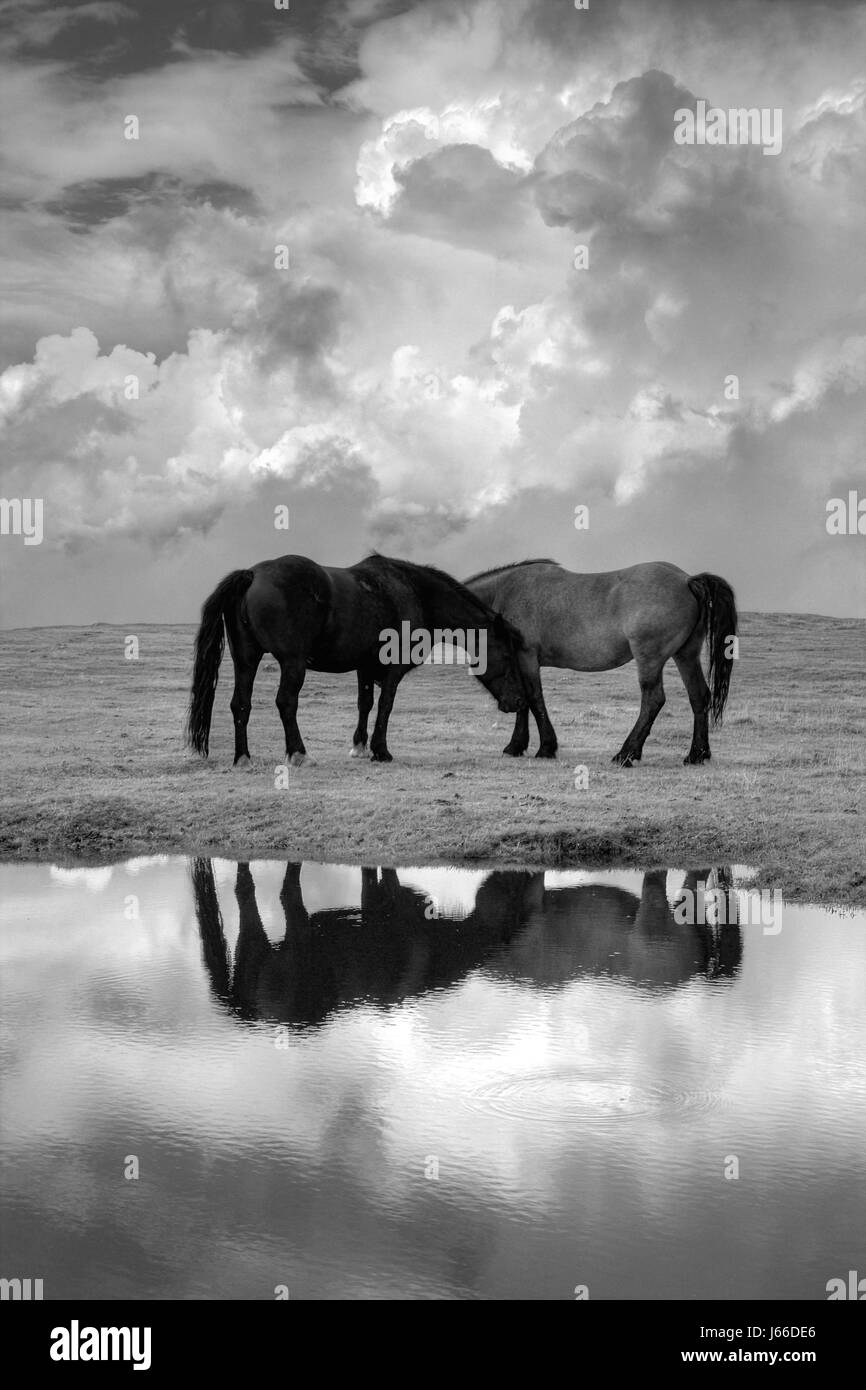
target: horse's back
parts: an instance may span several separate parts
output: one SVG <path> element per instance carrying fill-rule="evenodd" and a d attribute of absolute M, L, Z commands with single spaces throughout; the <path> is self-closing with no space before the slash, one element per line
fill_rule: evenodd
<path fill-rule="evenodd" d="M 667 561 L 650 561 L 608 571 L 591 572 L 561 571 L 564 577 L 563 587 L 602 603 L 620 604 L 624 601 L 633 602 L 636 597 L 681 596 L 687 584 L 688 576 L 681 568 Z"/>
<path fill-rule="evenodd" d="M 618 580 L 611 588 L 610 613 L 628 641 L 633 654 L 637 655 L 640 650 L 650 648 L 655 651 L 659 644 L 673 651 L 685 642 L 694 629 L 700 613 L 700 605 L 688 586 L 689 576 L 680 567 L 662 561 L 639 564 L 620 571 Z"/>
<path fill-rule="evenodd" d="M 693 626 L 698 611 L 689 589 L 687 573 L 667 561 L 645 562 L 610 571 L 575 572 L 549 561 L 519 565 L 476 581 L 483 596 L 516 625 L 539 654 L 540 665 L 589 670 L 613 669 L 633 659 L 632 643 L 641 632 L 670 626 L 672 620 L 676 628 Z"/>
<path fill-rule="evenodd" d="M 249 567 L 254 577 L 252 586 L 260 595 L 272 590 L 285 594 L 295 595 L 300 588 L 320 598 L 329 588 L 327 569 L 306 556 L 291 554 L 259 562 Z"/>
<path fill-rule="evenodd" d="M 331 582 L 326 569 L 306 556 L 287 555 L 257 563 L 249 568 L 254 576 L 244 600 L 245 618 L 261 647 L 279 657 L 297 652 L 304 652 L 320 637 L 330 613 L 333 595 Z"/>

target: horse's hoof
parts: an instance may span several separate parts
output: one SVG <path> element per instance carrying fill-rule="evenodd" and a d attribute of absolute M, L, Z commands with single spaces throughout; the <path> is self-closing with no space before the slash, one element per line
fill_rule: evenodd
<path fill-rule="evenodd" d="M 314 760 L 305 753 L 295 752 L 288 761 L 290 766 L 297 768 L 301 767 L 308 763 L 312 764 Z"/>
<path fill-rule="evenodd" d="M 633 765 L 633 759 L 632 755 L 619 753 L 612 758 L 612 763 L 624 768 L 631 768 Z"/>
<path fill-rule="evenodd" d="M 250 755 L 242 755 L 240 758 L 236 759 L 233 765 L 233 770 L 240 771 L 245 771 L 250 769 L 252 765 Z"/>
<path fill-rule="evenodd" d="M 549 759 L 555 759 L 557 755 L 557 749 L 547 749 L 540 747 L 535 755 L 536 758 Z"/>
<path fill-rule="evenodd" d="M 711 759 L 711 753 L 708 751 L 695 754 L 691 752 L 683 759 L 683 764 L 687 766 L 690 765 L 700 765 Z"/>
<path fill-rule="evenodd" d="M 367 758 L 372 757 L 366 744 L 353 744 L 349 754 L 350 757 L 355 758 Z"/>
<path fill-rule="evenodd" d="M 378 752 L 373 752 L 371 755 L 372 762 L 389 763 L 393 761 L 392 755 L 386 750 Z"/>
<path fill-rule="evenodd" d="M 509 744 L 502 751 L 503 755 L 514 757 L 518 757 L 522 756 L 526 750 L 522 748 L 516 748 Z"/>

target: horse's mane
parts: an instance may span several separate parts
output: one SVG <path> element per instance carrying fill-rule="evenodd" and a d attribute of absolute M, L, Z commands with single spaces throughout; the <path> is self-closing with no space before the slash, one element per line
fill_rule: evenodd
<path fill-rule="evenodd" d="M 374 551 L 357 564 L 354 569 L 370 566 L 370 572 L 389 570 L 416 587 L 431 582 L 438 583 L 450 589 L 465 602 L 471 604 L 489 622 L 495 621 L 502 624 L 507 632 L 522 644 L 522 634 L 498 612 L 490 607 L 462 583 L 449 574 L 432 566 L 419 564 L 405 560 L 384 556 Z"/>
<path fill-rule="evenodd" d="M 465 579 L 463 584 L 468 584 L 480 579 L 505 572 L 515 568 L 538 564 L 545 564 L 554 566 L 558 568 L 563 568 L 559 563 L 551 559 L 533 558 L 501 565 L 474 574 Z"/>

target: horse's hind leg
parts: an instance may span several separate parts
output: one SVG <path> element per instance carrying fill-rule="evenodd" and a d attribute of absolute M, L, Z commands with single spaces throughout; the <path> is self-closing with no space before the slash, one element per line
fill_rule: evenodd
<path fill-rule="evenodd" d="M 254 681 L 263 653 L 262 649 L 251 639 L 244 641 L 237 638 L 230 644 L 232 654 L 235 676 L 234 690 L 230 704 L 234 722 L 235 742 L 234 766 L 244 759 L 249 762 L 250 756 L 247 738 L 247 727 L 251 709 L 251 700 Z"/>
<path fill-rule="evenodd" d="M 391 762 L 393 759 L 387 747 L 387 728 L 398 685 L 409 668 L 388 666 L 381 680 L 381 687 L 376 719 L 370 745 L 372 760 L 378 762 Z"/>
<path fill-rule="evenodd" d="M 272 949 L 264 929 L 257 905 L 255 886 L 248 863 L 238 863 L 235 890 L 239 915 L 239 931 L 234 955 L 233 994 L 235 1003 L 245 1012 L 255 1013 L 259 978 Z"/>
<path fill-rule="evenodd" d="M 305 661 L 295 658 L 280 658 L 281 677 L 276 698 L 276 703 L 284 727 L 286 742 L 286 762 L 299 767 L 305 759 L 306 751 L 297 723 L 297 711 L 299 694 L 304 682 L 306 671 Z"/>
<path fill-rule="evenodd" d="M 703 763 L 711 758 L 708 731 L 708 712 L 710 704 L 710 693 L 700 662 L 700 652 L 703 640 L 703 634 L 700 629 L 673 656 L 686 689 L 694 716 L 693 735 L 690 749 L 683 761 L 686 765 Z"/>
<path fill-rule="evenodd" d="M 309 917 L 304 903 L 300 880 L 301 864 L 289 862 L 286 867 L 286 871 L 280 895 L 280 900 L 283 910 L 286 927 L 284 941 L 291 941 L 293 934 L 309 928 Z"/>
<path fill-rule="evenodd" d="M 558 746 L 557 736 L 546 708 L 537 661 L 533 660 L 532 667 L 528 670 L 524 666 L 524 671 L 529 692 L 529 706 L 535 719 L 538 728 L 540 744 L 536 754 L 537 758 L 555 758 Z"/>
<path fill-rule="evenodd" d="M 641 706 L 638 718 L 619 752 L 614 757 L 611 761 L 624 767 L 630 767 L 641 758 L 643 745 L 659 712 L 665 704 L 665 696 L 662 677 L 663 663 L 642 661 L 640 657 L 636 657 L 641 693 Z"/>

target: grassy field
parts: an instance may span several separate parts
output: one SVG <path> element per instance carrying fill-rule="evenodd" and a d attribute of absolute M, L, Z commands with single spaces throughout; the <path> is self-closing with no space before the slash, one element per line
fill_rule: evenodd
<path fill-rule="evenodd" d="M 809 616 L 745 615 L 726 722 L 712 737 L 713 762 L 699 769 L 682 767 L 691 732 L 691 712 L 675 667 L 666 669 L 667 701 L 637 767 L 622 771 L 609 763 L 637 714 L 638 695 L 634 666 L 601 675 L 545 672 L 548 705 L 562 745 L 557 762 L 501 757 L 513 723 L 460 668 L 427 668 L 406 679 L 398 694 L 388 739 L 395 763 L 381 766 L 347 756 L 355 715 L 355 677 L 308 676 L 298 721 L 314 763 L 290 772 L 288 788 L 275 788 L 275 769 L 282 756 L 282 730 L 275 707 L 277 665 L 266 658 L 257 680 L 250 730 L 252 764 L 246 771 L 232 771 L 231 662 L 226 658 L 217 695 L 210 762 L 193 759 L 181 743 L 194 630 L 187 626 L 94 627 L 16 630 L 0 634 L 0 663 L 4 716 L 4 773 L 0 803 L 0 858 L 92 862 L 160 852 L 194 852 L 249 859 L 271 857 L 363 864 L 473 863 L 586 867 L 617 864 L 682 867 L 740 862 L 758 869 L 757 887 L 778 887 L 792 900 L 865 904 L 864 773 L 866 769 L 866 623 Z M 132 632 L 140 639 L 139 660 L 125 660 L 123 638 Z M 588 767 L 588 788 L 575 789 L 575 765 Z"/>

